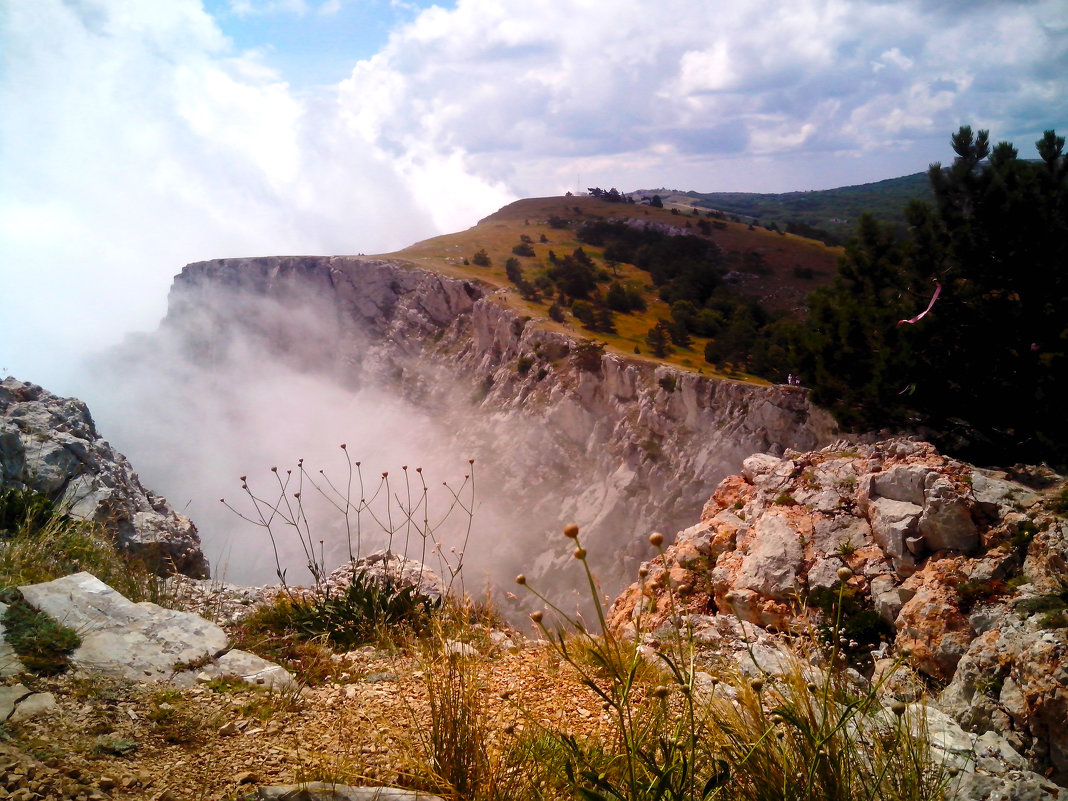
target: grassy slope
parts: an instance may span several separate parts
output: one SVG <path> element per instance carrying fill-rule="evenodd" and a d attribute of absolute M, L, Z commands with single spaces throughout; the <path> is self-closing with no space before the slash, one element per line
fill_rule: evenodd
<path fill-rule="evenodd" d="M 863 212 L 869 211 L 882 221 L 899 226 L 905 226 L 903 210 L 909 200 L 916 199 L 932 202 L 933 198 L 926 172 L 866 184 L 816 191 L 769 194 L 730 192 L 711 193 L 660 191 L 664 202 L 682 207 L 693 206 L 759 219 L 762 224 L 778 223 L 781 228 L 789 220 L 803 222 L 845 238 L 852 234 L 857 220 Z M 651 195 L 654 190 L 643 190 L 643 194 Z"/>
<path fill-rule="evenodd" d="M 386 257 L 449 275 L 509 289 L 496 300 L 536 320 L 541 327 L 593 338 L 605 343 L 610 350 L 634 357 L 636 347 L 645 355 L 645 335 L 659 318 L 670 318 L 668 306 L 659 300 L 648 274 L 627 263 L 617 266 L 619 280 L 635 280 L 645 285 L 649 309 L 643 314 L 616 314 L 617 335 L 592 334 L 569 316 L 566 326 L 547 318 L 549 302 L 533 303 L 521 299 L 506 277 L 504 265 L 523 234 L 532 238 L 535 257 L 518 259 L 527 278 L 532 281 L 547 264 L 550 249 L 562 257 L 580 246 L 603 267 L 603 249 L 584 245 L 575 238 L 574 227 L 585 220 L 636 218 L 696 229 L 697 217 L 641 205 L 615 204 L 584 196 L 525 199 L 512 203 L 467 230 L 422 241 Z M 768 274 L 748 279 L 739 290 L 762 300 L 767 308 L 790 311 L 798 309 L 809 291 L 830 280 L 840 251 L 811 240 L 728 222 L 725 228 L 713 230 L 712 237 L 728 257 L 751 251 L 761 252 L 769 269 Z M 702 358 L 707 339 L 696 337 L 690 349 L 678 349 L 663 362 L 707 373 L 713 369 Z M 492 259 L 491 267 L 464 265 L 463 261 L 483 247 Z M 554 230 L 547 221 L 553 215 L 572 221 L 572 227 Z M 795 266 L 813 269 L 813 279 L 801 279 L 794 276 Z M 544 233 L 548 243 L 538 242 Z"/>

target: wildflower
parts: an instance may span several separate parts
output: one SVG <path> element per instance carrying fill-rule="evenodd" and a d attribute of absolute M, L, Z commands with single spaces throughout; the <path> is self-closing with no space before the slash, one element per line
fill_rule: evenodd
<path fill-rule="evenodd" d="M 664 538 L 662 534 L 658 532 L 655 532 L 650 535 L 648 539 L 650 544 L 654 547 L 658 548 L 662 545 Z"/>
<path fill-rule="evenodd" d="M 844 566 L 838 569 L 837 574 L 838 578 L 843 581 L 847 581 L 854 576 L 854 572 L 849 568 Z"/>
<path fill-rule="evenodd" d="M 579 530 L 578 526 L 573 523 L 566 525 L 563 531 L 565 537 L 572 539 L 574 539 L 578 536 Z"/>

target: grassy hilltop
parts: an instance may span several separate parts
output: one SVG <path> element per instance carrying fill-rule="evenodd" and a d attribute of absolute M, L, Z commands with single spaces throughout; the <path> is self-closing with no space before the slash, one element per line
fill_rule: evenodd
<path fill-rule="evenodd" d="M 831 281 L 840 250 L 807 238 L 714 218 L 694 210 L 687 213 L 643 204 L 611 203 L 588 195 L 523 199 L 506 206 L 468 230 L 429 239 L 385 256 L 455 277 L 475 280 L 504 291 L 499 300 L 547 328 L 595 338 L 615 352 L 652 358 L 646 335 L 661 320 L 672 322 L 672 312 L 650 272 L 628 261 L 605 259 L 606 246 L 583 241 L 583 226 L 600 222 L 635 220 L 681 229 L 714 248 L 706 267 L 718 284 L 714 292 L 717 304 L 741 303 L 759 306 L 768 316 L 797 315 L 810 291 Z M 592 262 L 595 284 L 584 299 L 597 309 L 603 305 L 613 282 L 639 291 L 647 308 L 614 313 L 614 332 L 590 328 L 574 316 L 573 296 L 562 300 L 558 283 L 550 287 L 551 253 L 562 259 L 580 247 Z M 705 372 L 727 372 L 722 366 L 705 362 L 704 347 L 711 337 L 691 330 L 690 345 L 677 345 L 662 361 Z M 509 279 L 505 264 L 515 258 L 525 280 L 539 291 L 525 294 Z M 556 302 L 564 312 L 562 322 L 550 319 L 550 307 Z M 474 263 L 477 252 L 484 251 L 490 262 L 485 267 Z M 527 243 L 530 255 L 516 255 L 512 249 Z"/>

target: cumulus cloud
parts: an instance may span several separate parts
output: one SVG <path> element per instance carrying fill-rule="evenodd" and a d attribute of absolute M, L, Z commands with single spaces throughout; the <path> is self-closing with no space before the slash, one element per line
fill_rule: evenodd
<path fill-rule="evenodd" d="M 0 196 L 0 280 L 6 307 L 0 319 L 0 367 L 63 391 L 67 363 L 74 353 L 115 340 L 122 331 L 152 327 L 161 318 L 171 276 L 189 261 L 226 255 L 383 252 L 470 222 L 511 199 L 498 184 L 472 177 L 448 147 L 410 148 L 399 154 L 362 135 L 333 97 L 302 95 L 255 53 L 237 53 L 197 0 L 130 4 L 107 0 L 43 1 L 13 6 L 6 15 L 1 131 L 4 144 Z M 444 204 L 439 190 L 455 182 L 465 193 L 456 203 Z"/>
<path fill-rule="evenodd" d="M 114 340 L 120 331 L 151 327 L 161 315 L 170 278 L 184 262 L 232 254 L 383 252 L 440 232 L 465 227 L 515 196 L 555 194 L 587 185 L 781 191 L 875 180 L 924 169 L 930 161 L 949 158 L 947 137 L 960 124 L 969 123 L 1015 141 L 1025 156 L 1043 128 L 1068 126 L 1063 102 L 1068 83 L 1068 8 L 1060 0 L 967 4 L 809 0 L 789 4 L 657 5 L 641 2 L 532 4 L 523 0 L 460 0 L 451 8 L 410 9 L 374 56 L 354 63 L 349 77 L 334 87 L 294 86 L 272 47 L 238 50 L 198 0 L 132 4 L 115 0 L 40 0 L 13 5 L 6 15 L 0 120 L 5 155 L 0 166 L 0 278 L 7 306 L 0 318 L 0 367 L 72 391 L 60 382 L 65 353 Z M 217 0 L 229 26 L 238 17 L 312 22 L 350 9 L 338 0 Z"/>
<path fill-rule="evenodd" d="M 577 171 L 588 175 L 591 183 L 693 187 L 792 190 L 790 158 L 805 161 L 816 152 L 848 162 L 864 159 L 869 181 L 921 169 L 942 155 L 950 132 L 965 121 L 994 129 L 996 137 L 1034 137 L 1040 128 L 1064 123 L 1063 111 L 1046 109 L 1054 117 L 1037 124 L 1030 111 L 1037 96 L 1066 89 L 1065 9 L 1061 3 L 991 4 L 947 9 L 922 3 L 877 3 L 816 0 L 777 6 L 762 4 L 657 6 L 636 2 L 546 7 L 493 0 L 462 0 L 454 10 L 431 9 L 397 32 L 378 56 L 358 64 L 340 91 L 368 136 L 388 138 L 398 147 L 411 140 L 444 142 L 468 153 L 467 163 L 482 176 L 505 177 L 522 195 L 571 188 Z M 847 182 L 855 171 L 831 164 L 807 185 Z M 739 153 L 761 157 L 767 169 L 734 160 Z M 870 160 L 874 153 L 884 154 L 876 172 Z M 375 92 L 374 102 L 363 103 L 367 91 Z"/>

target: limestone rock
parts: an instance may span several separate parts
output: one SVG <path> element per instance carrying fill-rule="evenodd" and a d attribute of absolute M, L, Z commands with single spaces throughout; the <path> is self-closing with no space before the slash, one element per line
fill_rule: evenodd
<path fill-rule="evenodd" d="M 879 497 L 870 501 L 868 505 L 872 533 L 877 543 L 891 559 L 897 572 L 902 575 L 909 575 L 916 569 L 916 558 L 907 546 L 906 541 L 916 529 L 916 525 L 923 511 L 921 507 L 906 501 L 897 500 Z"/>
<path fill-rule="evenodd" d="M 923 512 L 919 519 L 918 528 L 929 549 L 933 551 L 948 549 L 969 553 L 975 552 L 979 545 L 978 531 L 970 512 L 968 502 L 946 477 L 930 473 L 925 484 Z"/>
<path fill-rule="evenodd" d="M 246 652 L 230 650 L 227 636 L 219 626 L 191 613 L 163 608 L 149 602 L 133 603 L 89 573 L 82 572 L 39 584 L 20 587 L 24 599 L 37 609 L 78 632 L 82 642 L 70 658 L 76 666 L 105 675 L 143 682 L 167 681 L 191 685 L 198 675 L 240 675 L 250 682 L 278 688 L 292 687 L 294 679 L 281 667 Z"/>
<path fill-rule="evenodd" d="M 849 567 L 847 584 L 859 608 L 876 612 L 893 630 L 892 640 L 872 649 L 874 682 L 894 673 L 879 691 L 914 701 L 926 692 L 924 684 L 944 687 L 937 704 L 953 718 L 952 728 L 983 778 L 969 779 L 971 789 L 1011 794 L 1018 785 L 1042 798 L 1050 782 L 1068 782 L 1068 629 L 1053 628 L 1023 602 L 1062 593 L 1068 569 L 1068 522 L 1045 511 L 1041 494 L 1004 479 L 985 476 L 974 493 L 976 470 L 940 455 L 927 443 L 895 439 L 867 445 L 837 443 L 810 453 L 787 452 L 748 460 L 744 474 L 722 480 L 703 510 L 701 525 L 682 530 L 663 558 L 645 562 L 646 579 L 621 593 L 609 613 L 610 626 L 631 626 L 640 609 L 644 632 L 673 627 L 675 613 L 692 625 L 697 644 L 739 655 L 738 642 L 761 643 L 759 668 L 775 673 L 770 629 L 803 631 L 821 622 L 818 611 L 801 607 L 807 593 L 835 588 L 842 580 L 838 570 Z M 979 738 L 1000 737 L 995 751 L 1005 770 L 990 784 Z M 668 576 L 694 587 L 694 593 L 666 604 L 665 583 Z M 842 500 L 831 508 L 822 501 L 828 491 Z M 1011 581 L 1023 574 L 1029 582 Z"/>
<path fill-rule="evenodd" d="M 192 521 L 174 511 L 166 500 L 143 487 L 127 460 L 100 437 L 87 407 L 76 399 L 56 397 L 39 386 L 9 378 L 0 383 L 0 486 L 26 487 L 49 497 L 72 516 L 102 523 L 113 536 L 118 547 L 163 572 L 175 571 L 196 577 L 209 576 L 208 563 L 200 549 L 199 535 Z"/>
<path fill-rule="evenodd" d="M 769 598 L 784 599 L 797 591 L 799 573 L 802 565 L 803 552 L 799 535 L 784 517 L 767 515 L 759 520 L 753 531 L 753 540 L 733 581 L 734 588 L 749 589 Z"/>

